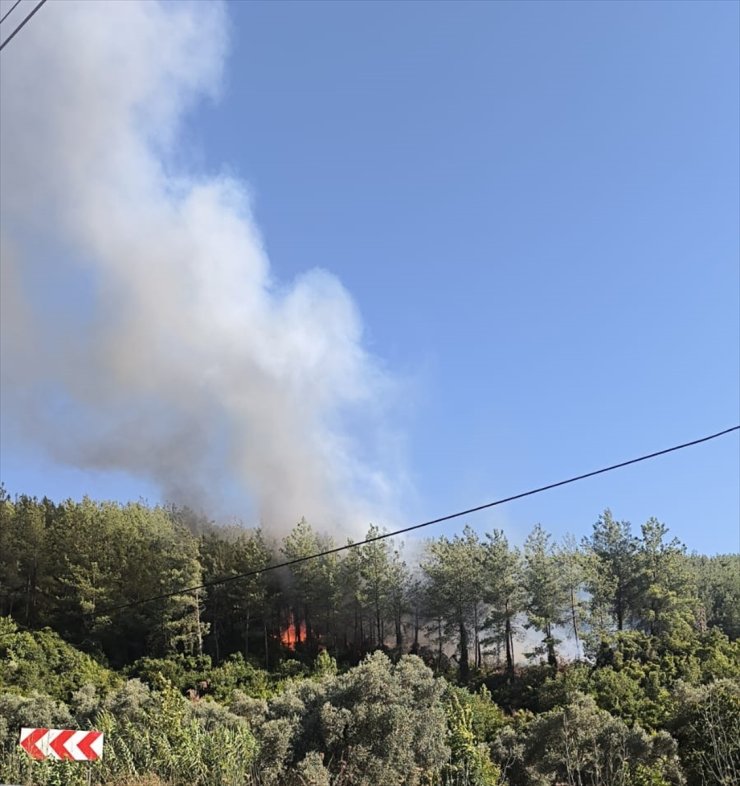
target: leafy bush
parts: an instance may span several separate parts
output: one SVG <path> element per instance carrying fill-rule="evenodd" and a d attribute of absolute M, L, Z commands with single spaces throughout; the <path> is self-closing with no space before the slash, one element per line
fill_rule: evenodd
<path fill-rule="evenodd" d="M 445 743 L 446 721 L 441 702 L 444 685 L 416 656 L 404 656 L 395 666 L 384 653 L 376 652 L 355 668 L 337 677 L 328 676 L 320 682 L 305 681 L 288 685 L 283 693 L 270 701 L 262 718 L 256 721 L 255 730 L 260 746 L 258 768 L 264 784 L 287 784 L 309 769 L 316 783 L 330 776 L 334 785 L 371 786 L 382 784 L 411 786 L 421 782 L 422 776 L 439 772 L 450 753 Z"/>
<path fill-rule="evenodd" d="M 699 786 L 710 783 L 719 786 L 733 786 L 740 782 L 740 685 L 736 680 L 723 679 L 705 686 L 693 687 L 683 684 L 678 685 L 674 694 L 675 708 L 670 727 L 678 740 L 681 757 L 691 786 Z"/>
<path fill-rule="evenodd" d="M 591 786 L 619 786 L 645 784 L 657 786 L 679 786 L 685 782 L 679 765 L 676 742 L 665 732 L 650 735 L 637 726 L 630 728 L 623 722 L 598 707 L 591 696 L 579 695 L 568 707 L 556 709 L 538 716 L 528 724 L 523 734 L 523 744 L 520 750 L 524 768 L 519 770 L 524 776 L 520 782 L 533 786 L 540 784 L 561 783 L 573 786 L 584 784 Z"/>
<path fill-rule="evenodd" d="M 58 700 L 67 701 L 73 693 L 86 684 L 91 684 L 103 691 L 108 690 L 120 683 L 120 678 L 113 672 L 98 663 L 91 657 L 66 643 L 55 633 L 48 629 L 32 632 L 19 631 L 13 620 L 7 617 L 0 617 L 0 690 L 9 690 L 29 695 L 36 690 Z"/>
<path fill-rule="evenodd" d="M 449 697 L 447 705 L 448 725 L 448 742 L 450 749 L 450 760 L 443 770 L 442 778 L 445 786 L 498 786 L 502 781 L 501 769 L 491 760 L 488 747 L 475 732 L 475 712 L 473 708 L 474 703 L 461 698 L 462 691 L 455 691 Z"/>

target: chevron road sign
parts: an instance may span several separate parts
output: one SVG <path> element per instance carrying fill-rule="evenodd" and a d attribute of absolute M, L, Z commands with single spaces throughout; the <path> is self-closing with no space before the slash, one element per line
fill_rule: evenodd
<path fill-rule="evenodd" d="M 101 759 L 104 739 L 103 733 L 93 730 L 85 731 L 38 728 L 21 728 L 19 745 L 25 749 L 32 758 L 41 760 L 46 759 L 85 761 L 92 761 Z"/>

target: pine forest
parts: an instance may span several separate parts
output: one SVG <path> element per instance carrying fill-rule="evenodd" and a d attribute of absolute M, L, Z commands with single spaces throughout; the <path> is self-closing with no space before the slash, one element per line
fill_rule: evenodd
<path fill-rule="evenodd" d="M 538 523 L 518 548 L 498 528 L 483 534 L 467 525 L 453 536 L 434 536 L 405 545 L 388 537 L 314 559 L 301 559 L 345 544 L 302 519 L 281 539 L 254 528 L 218 526 L 189 509 L 85 500 L 57 503 L 2 492 L 0 522 L 0 782 L 66 786 L 88 783 L 122 786 L 464 786 L 734 786 L 740 782 L 740 557 L 691 555 L 656 518 L 635 527 L 604 510 L 581 543 L 569 536 L 559 543 Z M 24 727 L 98 729 L 106 733 L 105 755 L 97 762 L 34 761 L 18 747 L 18 729 Z M 367 539 L 384 534 L 371 524 Z"/>

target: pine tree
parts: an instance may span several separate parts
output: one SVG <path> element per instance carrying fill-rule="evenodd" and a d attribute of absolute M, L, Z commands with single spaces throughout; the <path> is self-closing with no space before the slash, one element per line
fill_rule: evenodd
<path fill-rule="evenodd" d="M 594 525 L 592 537 L 584 540 L 584 548 L 589 557 L 587 588 L 591 596 L 592 628 L 603 628 L 613 623 L 620 632 L 634 622 L 640 589 L 640 568 L 637 556 L 638 541 L 631 533 L 630 522 L 618 522 L 613 519 L 611 512 L 607 509 Z"/>
<path fill-rule="evenodd" d="M 695 577 L 683 546 L 676 538 L 666 542 L 668 528 L 656 519 L 651 517 L 642 527 L 642 537 L 639 543 L 637 558 L 640 569 L 639 592 L 636 609 L 639 627 L 652 635 L 674 637 L 678 643 L 690 637 L 694 628 L 696 610 L 698 603 Z"/>
<path fill-rule="evenodd" d="M 580 660 L 582 631 L 585 614 L 585 603 L 582 593 L 586 578 L 586 560 L 578 545 L 576 539 L 571 535 L 566 535 L 562 543 L 555 551 L 556 562 L 568 599 L 567 624 L 571 631 L 575 640 L 576 658 Z"/>
<path fill-rule="evenodd" d="M 530 625 L 544 634 L 543 641 L 548 663 L 552 668 L 557 668 L 557 662 L 555 628 L 565 623 L 568 596 L 559 570 L 550 536 L 538 523 L 526 540 L 524 549 L 526 600 L 526 610 Z"/>
<path fill-rule="evenodd" d="M 470 630 L 476 632 L 477 609 L 483 598 L 483 574 L 484 552 L 477 535 L 471 528 L 466 526 L 461 537 L 457 535 L 451 540 L 443 537 L 428 544 L 426 558 L 422 566 L 430 586 L 430 596 L 437 607 L 440 623 L 444 620 L 445 635 L 457 641 L 459 650 L 459 674 L 462 682 L 467 682 L 470 668 L 469 651 L 471 644 Z"/>
<path fill-rule="evenodd" d="M 516 617 L 524 610 L 525 601 L 521 555 L 518 550 L 510 548 L 507 538 L 501 530 L 495 530 L 488 535 L 484 548 L 484 597 L 490 608 L 485 626 L 493 630 L 495 642 L 504 644 L 507 671 L 511 673 L 514 668 L 514 639 L 516 632 Z"/>

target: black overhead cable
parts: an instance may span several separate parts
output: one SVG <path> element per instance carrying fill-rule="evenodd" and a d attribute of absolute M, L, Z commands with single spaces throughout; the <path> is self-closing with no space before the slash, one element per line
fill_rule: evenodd
<path fill-rule="evenodd" d="M 341 552 L 346 550 L 417 530 L 435 524 L 454 519 L 585 479 L 712 440 L 740 429 L 740 424 L 719 432 L 681 444 L 557 482 L 461 511 L 356 542 L 352 542 L 317 553 L 227 577 L 206 582 L 199 585 L 185 588 L 105 608 L 92 613 L 91 617 L 98 617 L 108 613 L 180 595 L 192 593 L 214 586 L 246 578 Z"/>
<path fill-rule="evenodd" d="M 2 23 L 19 4 L 22 0 L 16 0 L 16 1 L 9 9 L 0 19 L 0 23 Z"/>
<path fill-rule="evenodd" d="M 15 36 L 44 4 L 48 0 L 41 0 L 15 29 L 0 45 L 0 50 L 2 50 Z M 8 13 L 7 12 L 3 19 L 12 11 L 15 6 L 13 6 Z"/>

